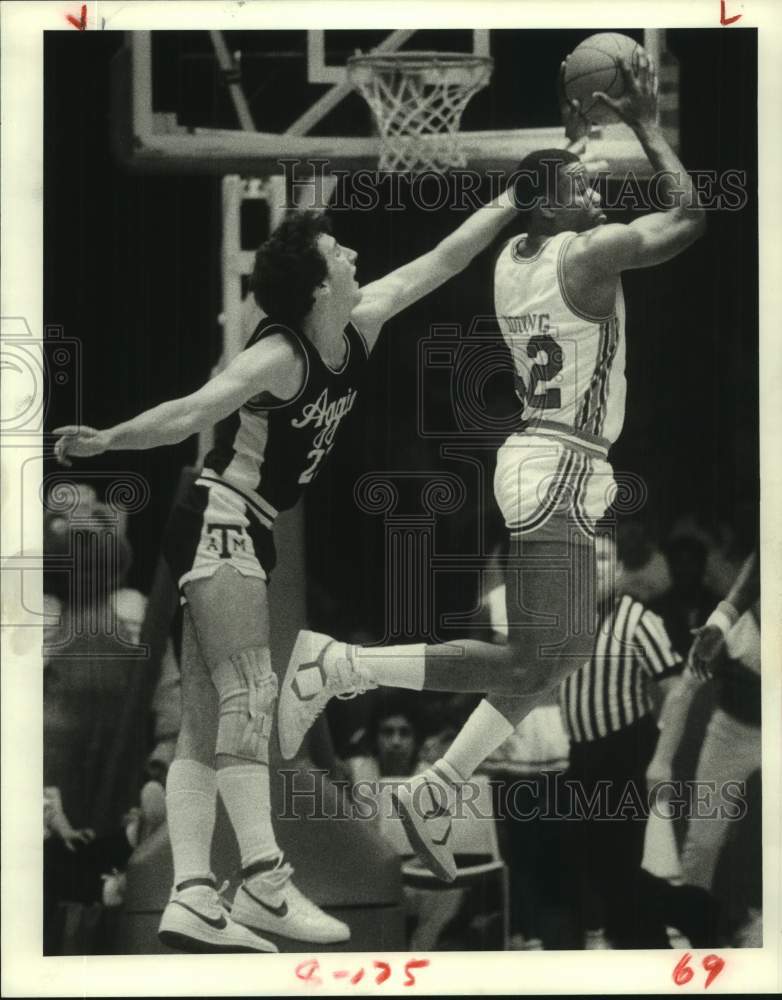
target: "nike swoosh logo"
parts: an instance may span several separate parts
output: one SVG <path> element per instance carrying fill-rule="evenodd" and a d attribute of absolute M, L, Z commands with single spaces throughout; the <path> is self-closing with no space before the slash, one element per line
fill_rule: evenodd
<path fill-rule="evenodd" d="M 444 846 L 447 842 L 450 836 L 451 832 L 451 824 L 449 823 L 444 833 L 441 837 L 436 837 L 432 836 L 432 841 L 435 845 L 440 846 Z"/>
<path fill-rule="evenodd" d="M 447 804 L 442 803 L 443 794 L 441 789 L 433 782 L 427 781 L 423 783 L 429 792 L 431 804 L 428 810 L 423 808 L 419 811 L 423 819 L 428 820 L 436 819 L 446 816 L 450 816 L 451 811 Z"/>
<path fill-rule="evenodd" d="M 264 902 L 253 894 L 250 890 L 243 886 L 242 888 L 245 893 L 255 902 L 272 914 L 280 918 L 285 917 L 288 913 L 288 906 L 287 901 L 284 900 L 279 906 L 273 906 Z"/>
<path fill-rule="evenodd" d="M 175 900 L 176 903 L 197 917 L 203 922 L 214 929 L 221 930 L 227 928 L 227 922 L 224 914 L 217 918 L 211 918 L 205 915 L 188 905 L 178 900 Z"/>

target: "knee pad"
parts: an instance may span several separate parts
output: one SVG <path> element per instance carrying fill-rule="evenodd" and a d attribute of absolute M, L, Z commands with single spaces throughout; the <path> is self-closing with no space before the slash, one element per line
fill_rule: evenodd
<path fill-rule="evenodd" d="M 268 747 L 278 689 L 277 679 L 271 670 L 270 655 L 267 648 L 251 648 L 240 651 L 218 665 L 213 676 L 218 691 L 220 706 L 216 752 L 256 763 L 268 764 Z"/>

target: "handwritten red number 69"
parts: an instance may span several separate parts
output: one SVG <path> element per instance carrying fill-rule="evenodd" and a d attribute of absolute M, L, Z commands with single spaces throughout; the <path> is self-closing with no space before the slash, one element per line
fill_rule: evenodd
<path fill-rule="evenodd" d="M 694 975 L 694 970 L 688 966 L 692 957 L 691 953 L 685 953 L 674 969 L 672 976 L 674 983 L 678 986 L 683 986 L 690 982 Z M 724 967 L 725 961 L 717 955 L 711 954 L 703 958 L 701 965 L 708 974 L 703 987 L 707 989 Z"/>

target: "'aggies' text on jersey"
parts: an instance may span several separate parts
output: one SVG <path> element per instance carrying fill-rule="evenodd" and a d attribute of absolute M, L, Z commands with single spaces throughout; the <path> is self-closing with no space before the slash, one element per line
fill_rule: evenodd
<path fill-rule="evenodd" d="M 317 475 L 333 446 L 341 423 L 354 404 L 368 359 L 367 343 L 351 322 L 345 329 L 346 356 L 340 369 L 331 369 L 305 336 L 266 318 L 258 326 L 244 349 L 275 333 L 285 335 L 304 354 L 306 371 L 303 386 L 291 401 L 282 401 L 267 393 L 254 397 L 217 426 L 214 448 L 206 456 L 201 480 L 218 481 L 238 490 L 265 524 L 279 512 L 294 506 L 306 485 Z"/>

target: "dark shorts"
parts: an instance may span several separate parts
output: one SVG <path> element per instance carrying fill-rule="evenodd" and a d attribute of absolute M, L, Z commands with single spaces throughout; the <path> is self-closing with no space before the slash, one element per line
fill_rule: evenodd
<path fill-rule="evenodd" d="M 243 575 L 269 580 L 276 563 L 276 553 L 272 530 L 261 523 L 253 510 L 240 495 L 228 487 L 199 480 L 189 487 L 184 498 L 173 510 L 167 528 L 163 545 L 163 553 L 181 594 L 185 584 L 192 580 L 211 577 L 222 565 L 230 565 Z"/>

